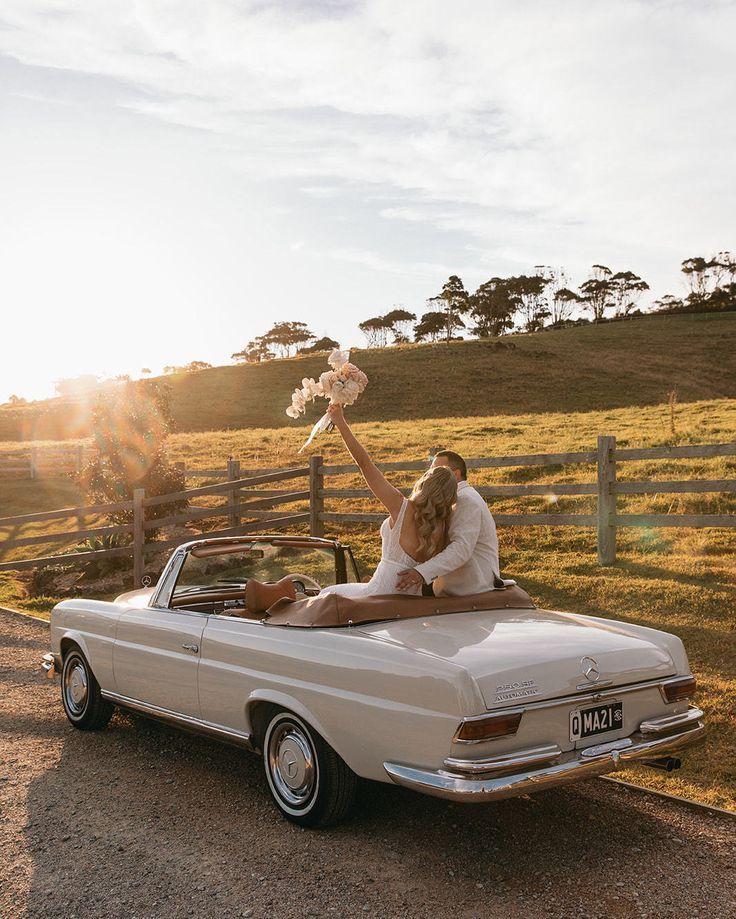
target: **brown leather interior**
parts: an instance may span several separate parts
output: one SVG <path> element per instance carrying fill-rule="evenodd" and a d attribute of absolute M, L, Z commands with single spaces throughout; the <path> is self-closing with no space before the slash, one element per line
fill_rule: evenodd
<path fill-rule="evenodd" d="M 261 582 L 251 578 L 246 582 L 245 599 L 246 608 L 252 613 L 264 613 L 281 598 L 296 601 L 296 592 L 293 580 L 287 575 L 276 583 L 270 584 Z"/>
<path fill-rule="evenodd" d="M 233 587 L 228 589 L 214 590 L 204 590 L 200 593 L 189 593 L 176 597 L 172 598 L 170 605 L 173 608 L 185 608 L 191 604 L 204 603 L 215 603 L 230 600 L 242 599 L 244 594 L 243 587 Z"/>
<path fill-rule="evenodd" d="M 435 598 L 396 594 L 368 596 L 360 599 L 354 599 L 330 593 L 298 600 L 285 598 L 277 599 L 267 610 L 265 625 L 314 628 L 333 627 L 343 627 L 378 621 L 417 618 L 446 614 L 483 610 L 522 609 L 534 609 L 535 605 L 528 594 L 518 586 L 510 586 L 503 589 L 492 590 L 481 594 Z"/>

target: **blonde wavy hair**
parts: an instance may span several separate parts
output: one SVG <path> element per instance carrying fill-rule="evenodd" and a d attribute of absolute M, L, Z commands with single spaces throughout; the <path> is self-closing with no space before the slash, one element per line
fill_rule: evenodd
<path fill-rule="evenodd" d="M 457 480 L 448 466 L 439 466 L 428 469 L 417 481 L 408 500 L 412 504 L 418 539 L 419 556 L 426 560 L 445 548 L 447 543 L 449 520 L 457 495 Z M 443 524 L 439 538 L 434 534 L 439 524 Z"/>

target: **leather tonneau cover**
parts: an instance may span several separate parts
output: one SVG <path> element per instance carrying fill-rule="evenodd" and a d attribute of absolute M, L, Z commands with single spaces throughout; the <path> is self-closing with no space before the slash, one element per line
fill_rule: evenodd
<path fill-rule="evenodd" d="M 518 586 L 512 586 L 469 596 L 425 597 L 397 594 L 368 596 L 360 599 L 355 599 L 331 593 L 299 600 L 280 599 L 269 608 L 263 621 L 265 625 L 315 628 L 344 627 L 380 621 L 416 618 L 453 613 L 485 610 L 516 609 L 534 609 L 535 605 L 527 593 Z"/>

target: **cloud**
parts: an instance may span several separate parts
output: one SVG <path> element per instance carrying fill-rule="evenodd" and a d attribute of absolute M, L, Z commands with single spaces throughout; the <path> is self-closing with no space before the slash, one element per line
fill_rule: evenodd
<path fill-rule="evenodd" d="M 451 274 L 449 265 L 433 263 L 414 263 L 403 260 L 391 259 L 373 251 L 350 248 L 338 248 L 327 253 L 332 259 L 347 262 L 384 273 L 411 276 L 431 279 Z"/>
<path fill-rule="evenodd" d="M 0 49 L 24 63 L 105 76 L 121 83 L 120 104 L 148 116 L 226 137 L 231 154 L 249 173 L 273 179 L 296 178 L 305 194 L 317 199 L 347 194 L 364 202 L 376 195 L 375 219 L 429 226 L 472 239 L 484 253 L 534 261 L 576 258 L 581 265 L 602 257 L 642 270 L 682 256 L 727 245 L 735 204 L 731 172 L 736 136 L 733 119 L 734 67 L 731 40 L 736 24 L 736 6 L 727 2 L 624 0 L 614 4 L 576 0 L 554 6 L 544 1 L 461 0 L 451 7 L 437 0 L 245 3 L 228 0 L 171 3 L 76 0 L 5 0 Z M 336 250 L 366 266 L 374 257 Z M 392 272 L 393 260 L 381 255 L 375 267 Z"/>

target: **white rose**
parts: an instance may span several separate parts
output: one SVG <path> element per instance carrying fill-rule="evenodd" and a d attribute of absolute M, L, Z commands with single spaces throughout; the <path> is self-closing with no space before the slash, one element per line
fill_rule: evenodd
<path fill-rule="evenodd" d="M 332 352 L 328 358 L 328 363 L 336 370 L 337 370 L 349 361 L 350 352 L 337 349 Z"/>
<path fill-rule="evenodd" d="M 327 399 L 331 397 L 332 387 L 336 377 L 334 371 L 326 371 L 320 375 L 319 384 L 322 390 L 321 395 L 324 395 Z"/>

